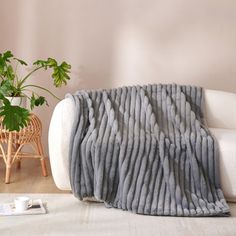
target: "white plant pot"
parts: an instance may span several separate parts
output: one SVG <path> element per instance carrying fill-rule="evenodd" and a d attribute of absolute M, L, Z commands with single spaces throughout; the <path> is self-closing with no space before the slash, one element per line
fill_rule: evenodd
<path fill-rule="evenodd" d="M 11 105 L 15 106 L 19 106 L 25 108 L 26 108 L 26 102 L 27 98 L 25 97 L 6 97 L 6 99 L 8 99 L 10 101 Z"/>

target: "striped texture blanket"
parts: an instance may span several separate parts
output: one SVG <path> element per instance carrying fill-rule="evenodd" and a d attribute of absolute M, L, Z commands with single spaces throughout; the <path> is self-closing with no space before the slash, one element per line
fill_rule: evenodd
<path fill-rule="evenodd" d="M 209 131 L 204 120 L 203 111 L 203 92 L 202 88 L 190 86 L 168 85 L 155 85 L 124 87 L 107 90 L 79 91 L 74 95 L 66 95 L 73 100 L 76 108 L 75 119 L 71 135 L 70 152 L 70 178 L 73 194 L 81 200 L 89 197 L 93 197 L 104 202 L 107 207 L 112 207 L 130 211 L 140 214 L 182 216 L 224 216 L 229 214 L 229 208 L 224 197 L 220 186 L 218 152 L 216 141 Z"/>

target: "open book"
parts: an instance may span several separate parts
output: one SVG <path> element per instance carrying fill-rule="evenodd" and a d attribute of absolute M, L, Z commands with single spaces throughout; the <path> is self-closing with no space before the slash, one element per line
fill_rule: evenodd
<path fill-rule="evenodd" d="M 46 214 L 47 212 L 47 210 L 45 204 L 44 205 L 41 199 L 35 199 L 37 200 L 33 200 L 33 202 L 32 206 L 25 211 L 21 212 L 17 212 L 15 208 L 14 203 L 8 203 L 0 204 L 0 216 L 4 216 L 19 215 L 29 215 Z"/>

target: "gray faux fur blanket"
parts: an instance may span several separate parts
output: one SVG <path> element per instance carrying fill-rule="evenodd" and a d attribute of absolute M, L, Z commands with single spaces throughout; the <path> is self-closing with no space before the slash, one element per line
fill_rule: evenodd
<path fill-rule="evenodd" d="M 217 143 L 206 126 L 203 115 L 203 92 L 202 88 L 190 86 L 164 85 L 155 85 L 124 87 L 115 89 L 91 91 L 79 91 L 74 95 L 66 95 L 74 101 L 76 107 L 75 120 L 71 134 L 70 155 L 70 180 L 74 195 L 81 200 L 88 197 L 94 197 L 105 202 L 106 206 L 127 210 L 135 213 L 153 215 L 190 216 L 222 216 L 229 215 L 229 208 L 224 197 L 220 186 L 218 152 Z"/>

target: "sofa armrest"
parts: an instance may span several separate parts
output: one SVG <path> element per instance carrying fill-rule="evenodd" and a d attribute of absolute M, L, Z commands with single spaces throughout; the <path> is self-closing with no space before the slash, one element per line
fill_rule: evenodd
<path fill-rule="evenodd" d="M 70 135 L 74 119 L 74 104 L 72 100 L 67 98 L 59 102 L 56 106 L 53 113 L 50 124 L 49 131 L 48 141 L 49 145 L 49 154 L 52 172 L 53 178 L 57 187 L 62 190 L 71 190 L 70 182 L 69 177 L 69 149 Z"/>
<path fill-rule="evenodd" d="M 219 158 L 220 176 L 222 189 L 227 200 L 236 202 L 236 144 L 236 130 L 223 129 L 215 128 L 210 128 L 210 130 L 215 137 L 218 143 L 219 147 Z"/>

